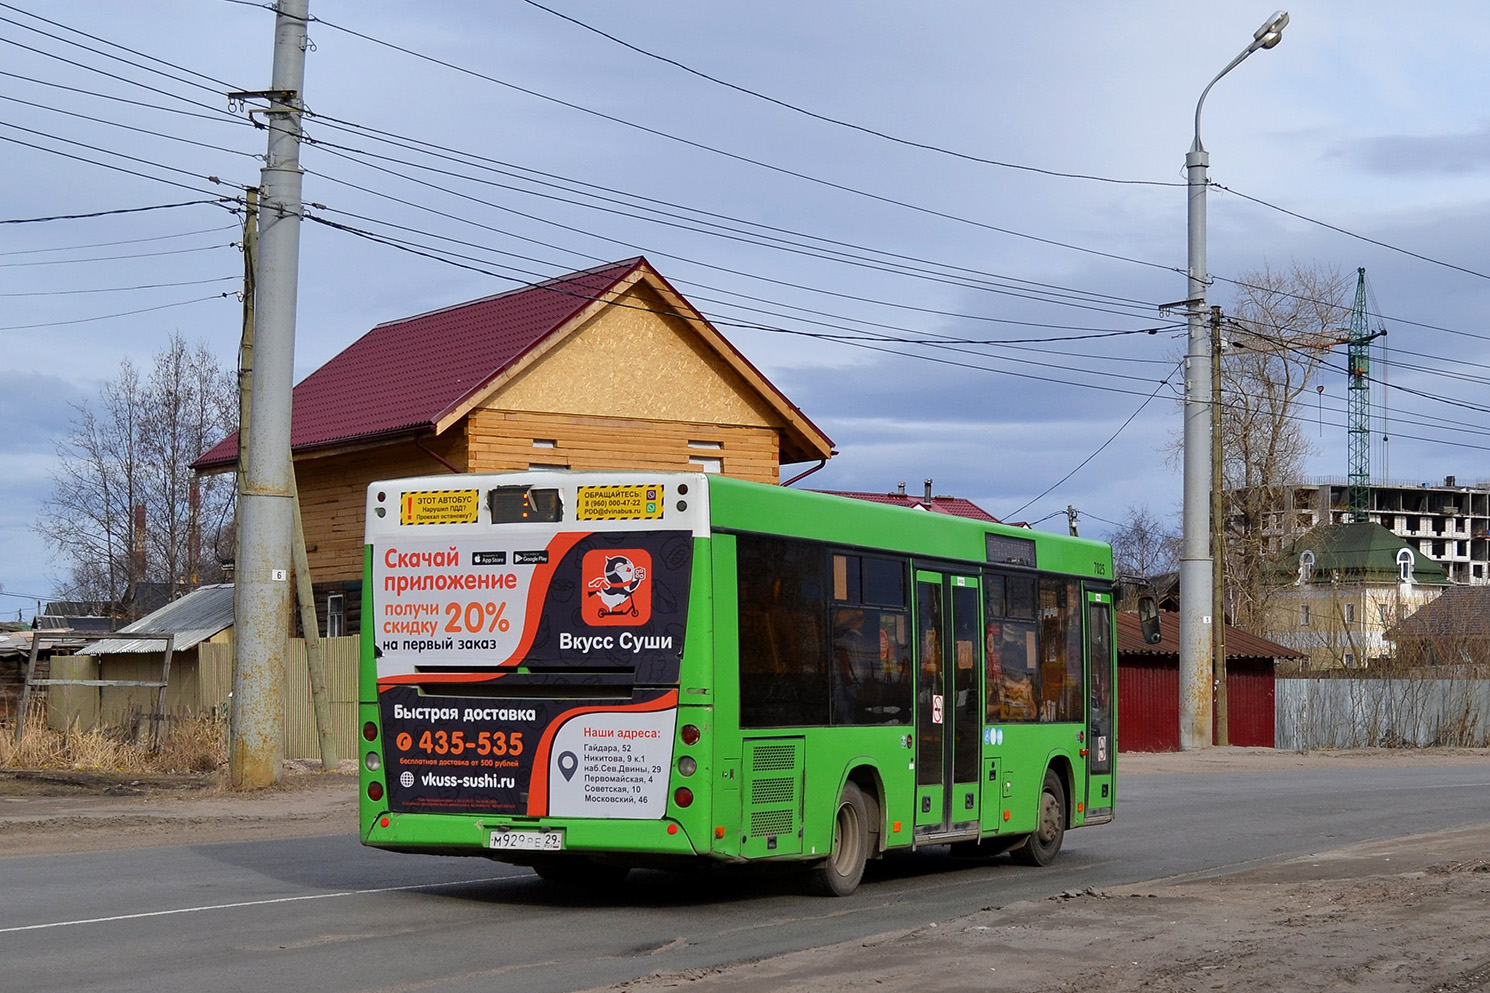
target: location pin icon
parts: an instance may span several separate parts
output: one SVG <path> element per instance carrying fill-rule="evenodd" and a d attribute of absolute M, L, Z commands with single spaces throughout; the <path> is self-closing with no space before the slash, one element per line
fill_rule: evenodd
<path fill-rule="evenodd" d="M 562 774 L 566 781 L 570 781 L 577 769 L 578 761 L 577 757 L 573 752 L 567 751 L 559 755 L 557 762 L 560 773 Z"/>

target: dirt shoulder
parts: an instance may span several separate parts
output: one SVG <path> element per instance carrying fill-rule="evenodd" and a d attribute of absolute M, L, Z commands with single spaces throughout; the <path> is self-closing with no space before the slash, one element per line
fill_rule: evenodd
<path fill-rule="evenodd" d="M 1123 993 L 1188 993 L 1201 990 L 1376 991 L 1442 993 L 1490 990 L 1490 826 L 1355 846 L 1203 881 L 1068 893 L 1048 900 L 1019 903 L 916 929 L 716 970 L 655 975 L 614 988 L 629 993 L 694 990 L 704 993 L 843 993 L 875 988 L 951 993 L 991 990 L 1031 993 L 1094 989 Z"/>
<path fill-rule="evenodd" d="M 357 776 L 344 772 L 312 772 L 297 763 L 288 768 L 282 782 L 273 788 L 250 792 L 232 792 L 218 776 L 149 776 L 92 772 L 0 770 L 0 857 L 169 845 L 300 837 L 356 832 L 357 817 Z"/>

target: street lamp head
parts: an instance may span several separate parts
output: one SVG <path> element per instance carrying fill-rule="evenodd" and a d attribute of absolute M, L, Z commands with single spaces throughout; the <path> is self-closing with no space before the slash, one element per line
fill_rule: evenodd
<path fill-rule="evenodd" d="M 1282 30 L 1289 22 L 1289 15 L 1286 11 L 1278 10 L 1265 23 L 1254 32 L 1254 40 L 1248 49 L 1249 53 L 1258 49 L 1270 49 L 1276 46 L 1281 39 Z"/>

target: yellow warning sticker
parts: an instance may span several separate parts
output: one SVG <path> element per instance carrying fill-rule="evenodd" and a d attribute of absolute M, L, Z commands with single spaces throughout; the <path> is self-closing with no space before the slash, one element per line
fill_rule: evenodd
<path fill-rule="evenodd" d="M 577 497 L 576 520 L 658 520 L 664 517 L 664 488 L 660 485 L 617 485 L 613 486 L 579 486 Z"/>
<path fill-rule="evenodd" d="M 476 523 L 478 519 L 479 507 L 479 491 L 474 489 L 464 490 L 407 491 L 402 496 L 400 515 L 400 524 L 407 525 Z"/>

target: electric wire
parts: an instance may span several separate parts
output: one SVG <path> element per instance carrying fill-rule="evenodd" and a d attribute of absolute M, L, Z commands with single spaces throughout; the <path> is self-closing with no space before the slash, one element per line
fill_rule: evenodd
<path fill-rule="evenodd" d="M 61 246 L 0 252 L 0 258 L 18 255 L 31 255 L 112 247 L 124 245 L 150 243 L 238 229 L 237 223 L 224 226 L 139 238 L 100 242 L 78 245 Z"/>
<path fill-rule="evenodd" d="M 0 268 L 21 268 L 130 260 L 171 256 L 211 251 L 223 248 L 235 247 L 235 243 L 218 243 L 218 244 L 179 249 L 109 256 L 100 256 L 71 259 L 55 259 L 26 262 L 0 262 Z"/>
<path fill-rule="evenodd" d="M 264 155 L 190 139 L 183 136 L 135 126 L 64 109 L 0 94 L 0 99 L 28 106 L 48 112 L 80 119 L 155 138 L 159 138 L 205 149 L 262 160 Z"/>
<path fill-rule="evenodd" d="M 236 296 L 234 292 L 230 291 L 166 304 L 122 312 L 77 319 L 8 326 L 0 326 L 0 332 L 27 330 L 67 326 L 108 320 L 180 307 L 202 302 Z"/>
<path fill-rule="evenodd" d="M 1170 383 L 1167 377 L 1159 385 L 1117 429 L 1113 434 L 1094 451 L 1058 480 L 1039 494 L 1004 517 L 1005 520 L 1014 517 L 1067 481 L 1109 447 L 1158 395 Z M 1181 367 L 1176 365 L 1176 372 Z"/>
<path fill-rule="evenodd" d="M 90 219 L 108 216 L 132 214 L 200 205 L 220 205 L 226 201 L 230 202 L 232 198 L 219 197 L 214 199 L 196 200 L 127 208 L 119 208 L 81 213 L 21 218 L 12 218 L 0 219 L 0 224 L 26 224 L 70 220 Z"/>
<path fill-rule="evenodd" d="M 210 195 L 210 191 L 204 190 L 148 172 L 141 172 L 111 163 L 99 161 L 6 135 L 0 134 L 0 140 L 57 156 L 115 171 L 186 190 L 194 193 Z M 232 185 L 244 190 L 248 187 L 227 182 L 215 176 L 201 176 L 190 171 L 168 166 L 157 166 L 220 185 Z M 147 161 L 66 139 L 59 140 L 105 154 L 110 154 L 140 162 Z M 0 127 L 17 127 L 0 121 Z"/>
<path fill-rule="evenodd" d="M 915 212 L 1035 242 L 1095 256 L 1182 274 L 1183 270 L 1173 266 L 1136 259 L 1018 231 L 863 190 L 715 147 L 586 107 L 461 66 L 314 16 L 311 21 L 379 46 L 393 50 L 417 59 L 551 103 L 694 148 L 811 183 Z"/>
<path fill-rule="evenodd" d="M 673 66 L 699 78 L 810 118 L 904 146 L 932 152 L 971 162 L 1054 177 L 1084 180 L 1110 184 L 1164 187 L 1183 187 L 1187 184 L 1174 181 L 1162 181 L 1119 179 L 1089 174 L 1066 172 L 992 159 L 898 136 L 819 113 L 792 103 L 720 78 L 674 59 L 640 47 L 592 25 L 533 0 L 523 0 L 528 4 L 643 56 Z"/>
<path fill-rule="evenodd" d="M 985 273 L 945 263 L 935 262 L 873 248 L 868 248 L 798 232 L 789 232 L 784 229 L 761 225 L 730 217 L 731 222 L 766 228 L 774 232 L 786 232 L 794 237 L 824 243 L 834 247 L 824 249 L 817 246 L 806 246 L 767 234 L 740 231 L 717 225 L 712 221 L 701 222 L 666 211 L 659 212 L 662 216 L 678 218 L 681 223 L 659 220 L 644 213 L 634 213 L 635 209 L 646 210 L 650 208 L 636 208 L 631 204 L 624 204 L 632 211 L 620 211 L 584 202 L 532 191 L 463 174 L 410 162 L 312 138 L 307 143 L 324 150 L 332 150 L 340 157 L 372 169 L 432 188 L 451 195 L 465 196 L 433 183 L 412 177 L 389 168 L 361 161 L 357 156 L 365 156 L 386 161 L 396 161 L 403 165 L 432 172 L 441 175 L 539 197 L 628 217 L 702 233 L 714 235 L 763 247 L 776 248 L 810 256 L 890 272 L 908 274 L 958 285 L 972 285 L 961 281 L 961 273 L 989 280 L 1000 280 L 1044 288 L 1081 297 L 1111 301 L 1150 312 L 1158 306 L 1152 302 L 1083 290 L 1014 277 Z M 876 259 L 865 261 L 854 253 L 868 253 L 918 263 L 914 266 L 886 265 Z M 722 227 L 721 232 L 690 226 L 695 223 L 703 223 L 713 227 Z M 581 196 L 595 196 L 586 192 L 570 190 L 552 184 L 544 183 Z M 478 203 L 504 210 L 510 209 L 477 198 Z M 726 217 L 689 207 L 677 209 L 695 211 L 714 217 Z M 767 244 L 755 238 L 765 238 L 783 243 L 779 245 Z M 519 212 L 519 216 L 542 221 L 530 214 Z M 948 279 L 948 274 L 936 271 L 931 268 L 953 270 Z M 840 251 L 837 246 L 849 247 L 853 251 Z M 614 203 L 625 203 L 618 200 L 609 200 Z"/>
<path fill-rule="evenodd" d="M 621 190 L 516 164 L 466 151 L 462 151 L 319 114 L 313 114 L 315 125 L 375 140 L 395 147 L 524 181 L 615 203 L 637 206 L 630 201 L 665 208 L 663 212 L 678 211 L 763 231 L 896 260 L 912 262 L 974 277 L 995 279 L 1065 290 L 1153 307 L 1152 303 L 1119 297 L 1000 274 L 994 274 L 942 261 L 937 261 L 826 237 Z M 312 137 L 307 139 L 309 144 L 352 152 L 350 148 Z M 397 161 L 418 168 L 425 168 L 403 159 Z"/>
<path fill-rule="evenodd" d="M 0 298 L 15 298 L 49 296 L 61 296 L 134 291 L 202 285 L 240 279 L 239 275 L 206 279 L 127 286 L 45 291 L 0 292 Z"/>

